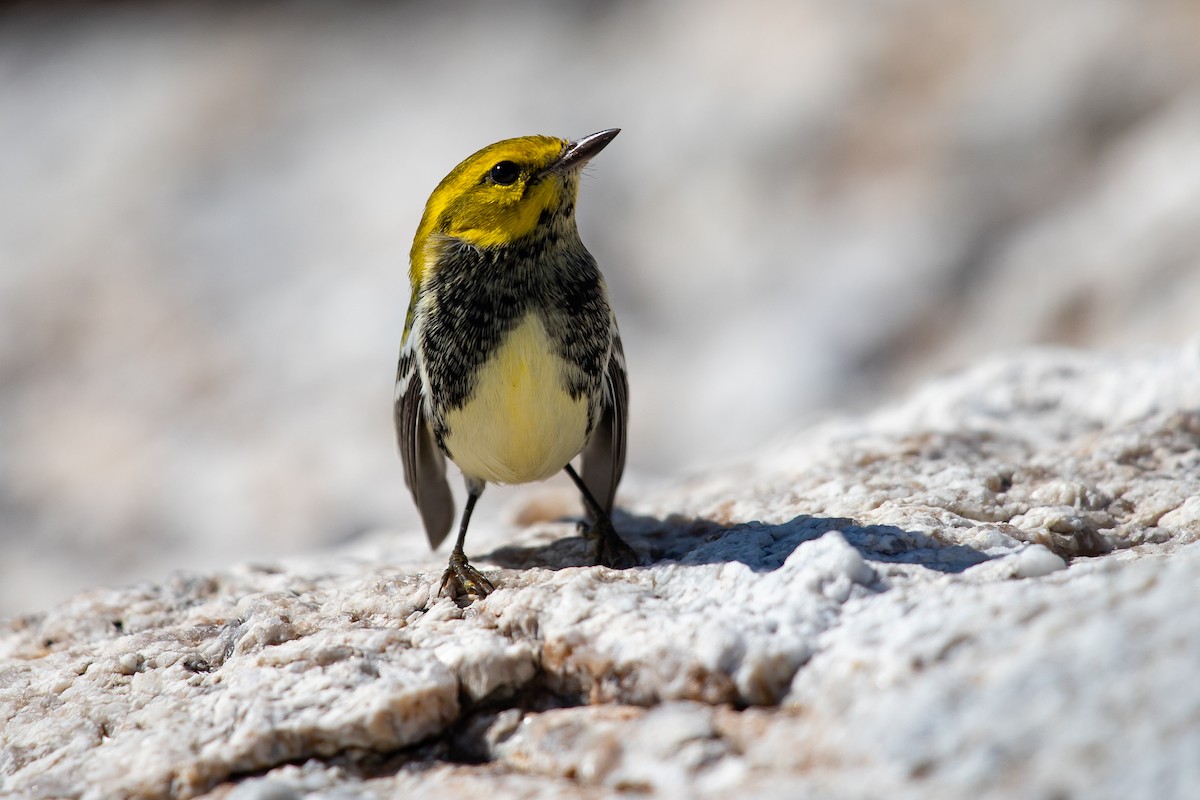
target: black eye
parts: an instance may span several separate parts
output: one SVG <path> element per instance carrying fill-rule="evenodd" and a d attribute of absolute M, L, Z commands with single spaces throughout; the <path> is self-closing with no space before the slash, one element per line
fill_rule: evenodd
<path fill-rule="evenodd" d="M 509 185 L 515 182 L 521 172 L 517 164 L 511 161 L 505 160 L 494 165 L 491 169 L 489 174 L 492 181 L 497 184 L 502 185 Z"/>

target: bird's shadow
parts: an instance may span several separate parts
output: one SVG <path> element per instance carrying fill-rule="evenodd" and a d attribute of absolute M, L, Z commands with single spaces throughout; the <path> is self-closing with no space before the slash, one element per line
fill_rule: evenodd
<path fill-rule="evenodd" d="M 641 555 L 643 565 L 671 560 L 686 565 L 740 562 L 758 573 L 777 570 L 797 547 L 836 529 L 866 560 L 888 563 L 913 564 L 946 573 L 957 573 L 989 559 L 988 555 L 968 546 L 940 540 L 929 534 L 888 525 L 861 525 L 850 519 L 801 515 L 778 525 L 755 521 L 727 524 L 700 518 L 635 516 L 616 511 L 613 522 L 620 535 Z M 482 557 L 500 567 L 557 569 L 594 565 L 592 542 L 580 533 L 530 545 L 505 545 Z"/>

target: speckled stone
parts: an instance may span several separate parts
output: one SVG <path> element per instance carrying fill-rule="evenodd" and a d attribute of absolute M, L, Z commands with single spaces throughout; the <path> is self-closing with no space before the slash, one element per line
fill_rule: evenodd
<path fill-rule="evenodd" d="M 476 560 L 501 586 L 492 596 L 465 606 L 435 595 L 441 557 L 407 551 L 385 532 L 355 549 L 269 567 L 248 565 L 209 575 L 179 573 L 161 583 L 87 592 L 47 612 L 8 620 L 0 629 L 0 791 L 31 797 L 234 798 L 441 796 L 487 792 L 489 797 L 598 797 L 633 790 L 671 796 L 861 796 L 1184 797 L 1200 784 L 1200 692 L 1191 678 L 1200 650 L 1193 610 L 1200 601 L 1200 354 L 1189 348 L 1139 359 L 1034 350 L 937 382 L 904 402 L 867 417 L 830 422 L 754 458 L 655 489 L 634 486 L 617 521 L 646 564 L 623 572 L 585 565 L 588 549 L 570 522 L 536 522 Z"/>

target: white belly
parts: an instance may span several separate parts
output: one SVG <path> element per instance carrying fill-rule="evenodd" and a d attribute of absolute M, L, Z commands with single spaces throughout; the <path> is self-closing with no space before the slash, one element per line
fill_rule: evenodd
<path fill-rule="evenodd" d="M 563 375 L 566 364 L 555 352 L 537 315 L 529 315 L 509 334 L 479 372 L 475 390 L 466 405 L 446 415 L 447 434 L 444 441 L 452 459 L 467 476 L 495 483 L 521 483 L 547 479 L 565 466 L 586 444 L 588 404 L 584 396 L 574 400 L 565 388 Z"/>

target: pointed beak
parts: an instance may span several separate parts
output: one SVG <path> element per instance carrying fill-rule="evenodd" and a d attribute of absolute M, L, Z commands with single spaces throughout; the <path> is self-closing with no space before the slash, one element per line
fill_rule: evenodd
<path fill-rule="evenodd" d="M 546 172 L 553 172 L 564 173 L 576 170 L 582 167 L 612 141 L 621 130 L 617 128 L 611 128 L 589 135 L 569 143 L 558 160 Z"/>

